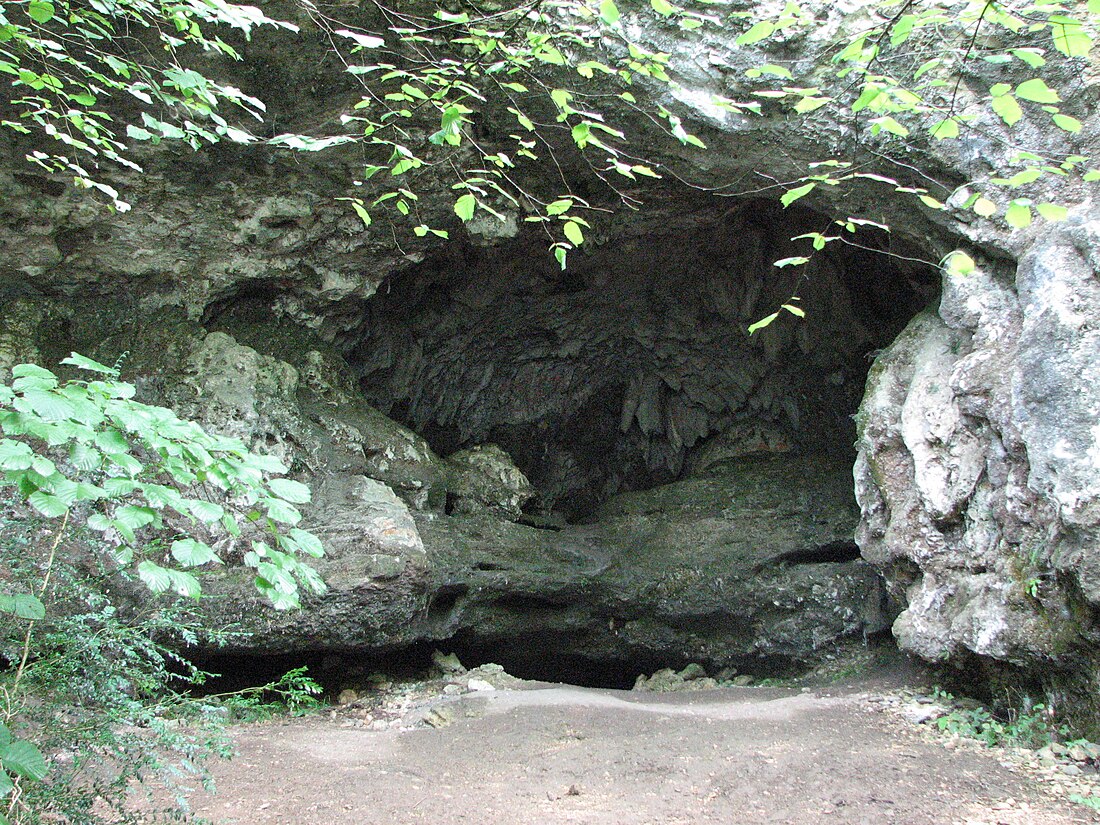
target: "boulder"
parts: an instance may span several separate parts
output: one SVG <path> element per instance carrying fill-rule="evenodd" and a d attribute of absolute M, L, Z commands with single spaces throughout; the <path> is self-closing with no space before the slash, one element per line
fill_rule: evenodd
<path fill-rule="evenodd" d="M 504 450 L 494 444 L 476 446 L 453 454 L 447 460 L 450 480 L 448 486 L 448 492 L 451 498 L 447 509 L 452 512 L 467 513 L 485 509 L 506 518 L 516 518 L 521 514 L 523 505 L 534 496 L 534 491 L 529 481 Z"/>

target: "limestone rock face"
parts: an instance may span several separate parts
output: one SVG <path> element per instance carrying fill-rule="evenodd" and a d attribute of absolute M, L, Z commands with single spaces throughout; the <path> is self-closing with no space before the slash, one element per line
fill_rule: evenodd
<path fill-rule="evenodd" d="M 524 504 L 535 494 L 530 482 L 505 451 L 495 444 L 479 445 L 453 454 L 446 459 L 451 472 L 451 488 L 453 492 L 453 504 L 447 508 L 463 512 L 474 512 L 478 509 L 485 508 L 502 516 L 514 518 L 520 515 Z"/>
<path fill-rule="evenodd" d="M 1094 645 L 1100 630 L 1093 616 L 1100 605 L 1098 539 L 1100 535 L 1100 285 L 1098 281 L 1100 217 L 1093 213 L 1045 234 L 1021 259 L 1012 283 L 984 273 L 946 282 L 939 312 L 920 314 L 874 364 L 859 415 L 860 433 L 855 479 L 862 515 L 858 536 L 865 557 L 886 571 L 889 584 L 906 606 L 893 628 L 901 646 L 932 661 L 957 660 L 973 654 L 1038 672 L 1080 693 L 1097 679 Z"/>

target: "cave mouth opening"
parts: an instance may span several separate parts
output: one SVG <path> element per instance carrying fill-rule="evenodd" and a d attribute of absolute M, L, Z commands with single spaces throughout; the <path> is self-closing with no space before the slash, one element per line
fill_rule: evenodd
<path fill-rule="evenodd" d="M 545 250 L 545 236 L 530 232 L 490 245 L 454 241 L 441 253 L 395 276 L 365 305 L 363 321 L 345 343 L 347 359 L 369 404 L 423 436 L 440 456 L 490 442 L 504 449 L 537 491 L 525 512 L 570 524 L 591 520 L 602 503 L 618 493 L 649 488 L 709 472 L 731 458 L 757 452 L 793 452 L 854 459 L 854 414 L 861 399 L 871 354 L 888 344 L 938 293 L 938 273 L 887 233 L 869 228 L 815 252 L 807 233 L 850 235 L 832 220 L 816 212 L 764 202 L 707 199 L 705 204 L 676 202 L 645 218 L 626 218 L 571 258 L 564 272 Z M 774 323 L 749 335 L 748 326 L 778 309 Z M 776 261 L 809 258 L 804 265 L 773 266 Z M 806 313 L 800 319 L 783 304 Z"/>
<path fill-rule="evenodd" d="M 642 650 L 630 657 L 599 659 L 574 655 L 546 655 L 545 638 L 533 636 L 486 642 L 466 635 L 431 643 L 420 643 L 384 653 L 340 650 L 301 651 L 281 654 L 225 653 L 204 650 L 192 663 L 212 676 L 205 683 L 191 689 L 196 696 L 213 695 L 276 683 L 287 672 L 301 667 L 322 687 L 324 699 L 333 700 L 348 687 L 361 693 L 377 688 L 380 682 L 394 683 L 445 680 L 451 675 L 440 670 L 432 661 L 436 651 L 457 657 L 465 669 L 473 670 L 486 665 L 499 665 L 508 675 L 524 680 L 602 689 L 631 690 L 640 677 L 648 677 L 666 668 L 678 671 L 699 665 L 699 660 L 688 655 L 669 659 Z M 704 672 L 728 685 L 739 674 L 747 685 L 791 684 L 809 677 L 815 665 L 784 656 L 745 656 L 728 662 L 704 664 Z M 862 666 L 869 669 L 879 662 L 895 667 L 898 652 L 888 631 L 875 634 L 832 657 L 837 664 L 832 670 L 846 675 Z"/>

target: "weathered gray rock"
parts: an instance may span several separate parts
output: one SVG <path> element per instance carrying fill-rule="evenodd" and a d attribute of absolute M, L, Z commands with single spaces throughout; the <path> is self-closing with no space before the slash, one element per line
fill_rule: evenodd
<path fill-rule="evenodd" d="M 504 450 L 494 444 L 476 446 L 453 454 L 446 459 L 450 476 L 448 486 L 452 500 L 448 507 L 451 512 L 467 513 L 485 509 L 507 518 L 516 518 L 521 514 L 523 505 L 534 496 L 534 491 L 529 481 Z"/>
<path fill-rule="evenodd" d="M 895 593 L 906 605 L 893 628 L 901 646 L 935 662 L 975 656 L 1020 667 L 1042 678 L 1055 698 L 1066 691 L 1087 695 L 1098 678 L 1093 647 L 1100 634 L 1094 611 L 1100 606 L 1100 505 L 1100 284 L 1097 280 L 1100 221 L 1091 214 L 1047 233 L 1021 260 L 1013 283 L 998 279 L 994 267 L 962 280 L 948 280 L 938 314 L 919 315 L 873 366 L 860 416 L 860 451 L 854 478 L 863 516 L 858 536 L 864 555 L 883 569 Z"/>

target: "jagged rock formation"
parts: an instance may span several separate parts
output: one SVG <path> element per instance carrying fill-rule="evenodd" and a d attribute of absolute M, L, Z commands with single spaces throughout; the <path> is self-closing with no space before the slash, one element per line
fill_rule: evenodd
<path fill-rule="evenodd" d="M 831 455 L 847 453 L 854 437 L 849 418 L 859 400 L 868 352 L 886 344 L 893 327 L 926 302 L 933 289 L 929 276 L 857 250 L 829 251 L 816 260 L 801 299 L 813 308 L 804 324 L 787 317 L 763 334 L 747 337 L 745 327 L 782 299 L 787 285 L 761 276 L 771 261 L 794 253 L 790 237 L 815 218 L 806 213 L 785 214 L 769 204 L 747 201 L 715 215 L 638 221 L 563 272 L 535 244 L 510 242 L 488 250 L 458 246 L 394 279 L 367 307 L 360 340 L 347 354 L 365 397 L 446 452 L 488 440 L 503 445 L 535 483 L 543 510 L 561 509 L 580 516 L 613 493 L 671 481 L 690 468 L 739 452 L 800 450 Z M 227 328 L 241 329 L 231 314 L 217 322 Z"/>
<path fill-rule="evenodd" d="M 866 557 L 881 568 L 906 608 L 893 628 L 901 645 L 932 661 L 964 661 L 975 656 L 1015 666 L 1034 679 L 1056 686 L 1054 699 L 1087 715 L 1097 711 L 1096 628 L 1088 617 L 1100 603 L 1096 549 L 1100 519 L 1100 391 L 1100 334 L 1094 328 L 1100 309 L 1096 254 L 1100 222 L 1078 219 L 1043 238 L 1020 262 L 1013 284 L 984 274 L 948 283 L 938 312 L 919 315 L 875 364 L 860 414 L 860 452 L 856 467 L 856 489 L 863 513 L 858 539 Z"/>

